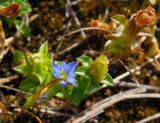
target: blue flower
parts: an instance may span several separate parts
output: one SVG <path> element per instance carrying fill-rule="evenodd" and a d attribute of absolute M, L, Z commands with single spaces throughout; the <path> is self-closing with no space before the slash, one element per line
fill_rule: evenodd
<path fill-rule="evenodd" d="M 56 62 L 53 63 L 53 73 L 56 78 L 61 78 L 65 80 L 62 80 L 60 84 L 61 84 L 62 87 L 65 87 L 68 83 L 74 85 L 72 86 L 77 86 L 76 80 L 75 78 L 76 74 L 75 76 L 75 71 L 77 64 L 77 62 L 73 62 L 67 63 L 63 61 L 61 65 L 60 65 Z"/>

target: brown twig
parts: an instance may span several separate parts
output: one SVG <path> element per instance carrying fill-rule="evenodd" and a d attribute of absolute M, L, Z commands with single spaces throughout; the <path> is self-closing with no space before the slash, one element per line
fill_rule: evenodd
<path fill-rule="evenodd" d="M 4 85 L 0 85 L 0 88 L 4 88 L 10 90 L 23 94 L 30 96 L 31 94 L 20 90 L 9 86 Z"/>
<path fill-rule="evenodd" d="M 126 95 L 126 99 L 137 99 L 142 98 L 140 99 L 145 98 L 158 98 L 159 99 L 160 98 L 160 94 L 158 93 L 146 93 L 142 94 L 136 94 L 130 95 Z"/>
<path fill-rule="evenodd" d="M 85 27 L 87 28 L 83 28 L 76 30 L 64 35 L 63 37 L 62 35 L 62 39 L 68 36 L 70 36 L 76 33 L 83 31 L 96 30 L 102 31 L 108 33 L 110 33 L 110 31 L 106 29 L 97 27 Z M 84 40 L 82 41 L 77 41 L 70 46 L 63 50 L 59 51 L 56 55 L 61 55 L 77 47 L 84 42 Z M 59 45 L 58 48 L 59 50 Z"/>
<path fill-rule="evenodd" d="M 67 117 L 71 117 L 72 115 L 64 113 L 59 113 L 61 112 L 54 111 L 50 109 L 42 109 L 44 108 L 40 109 L 40 112 L 45 113 L 52 115 L 60 116 Z"/>
<path fill-rule="evenodd" d="M 132 73 L 133 73 L 139 70 L 143 67 L 149 63 L 152 63 L 155 59 L 159 59 L 160 57 L 159 53 L 158 55 L 157 55 L 154 57 L 149 59 L 144 63 L 139 66 L 136 67 L 130 70 Z M 114 83 L 116 83 L 120 81 L 122 79 L 130 75 L 130 72 L 126 72 L 120 75 L 115 78 L 114 79 Z M 108 86 L 104 84 L 100 89 L 107 87 Z"/>
<path fill-rule="evenodd" d="M 96 27 L 83 27 L 85 28 L 81 28 L 73 31 L 69 33 L 64 35 L 63 37 L 71 36 L 72 35 L 78 33 L 82 31 L 86 31 L 95 30 L 102 31 L 107 33 L 111 33 L 111 31 L 104 28 Z"/>
<path fill-rule="evenodd" d="M 115 83 L 114 82 L 115 86 L 126 87 L 133 88 L 137 87 L 137 84 L 136 83 L 121 81 Z M 150 85 L 140 84 L 141 87 L 146 89 L 147 90 L 158 92 L 160 91 L 160 88 L 156 87 Z"/>
<path fill-rule="evenodd" d="M 7 46 L 7 48 L 3 50 L 0 54 L 1 57 L 0 62 L 1 62 L 3 58 L 8 52 L 11 47 L 11 45 L 16 39 L 20 33 L 19 30 L 23 27 L 25 20 L 29 22 L 27 23 L 30 23 L 36 19 L 39 15 L 37 14 L 33 16 L 32 15 L 29 21 L 28 19 L 28 15 L 26 15 L 24 16 L 21 24 L 20 23 L 20 28 L 19 29 L 15 34 L 14 36 L 7 39 L 5 39 L 5 44 L 4 44 L 6 48 Z"/>
<path fill-rule="evenodd" d="M 38 122 L 39 123 L 43 123 L 40 118 L 33 113 L 27 110 L 22 110 L 25 112 L 29 114 L 35 118 Z"/>
<path fill-rule="evenodd" d="M 146 118 L 143 119 L 137 122 L 138 123 L 147 123 L 152 121 L 153 120 L 160 118 L 160 113 L 156 113 L 158 114 L 155 114 Z"/>
<path fill-rule="evenodd" d="M 0 84 L 3 84 L 8 83 L 18 78 L 18 75 L 14 75 L 4 78 L 0 78 Z"/>
<path fill-rule="evenodd" d="M 136 77 L 135 76 L 128 67 L 129 66 L 125 65 L 125 64 L 120 58 L 119 60 L 120 62 L 130 74 L 133 78 L 135 83 L 136 83 L 138 88 L 140 88 L 140 90 L 143 90 L 138 81 Z"/>
<path fill-rule="evenodd" d="M 81 24 L 77 16 L 76 15 L 76 14 L 72 8 L 72 4 L 70 0 L 66 0 L 66 2 L 68 6 L 69 9 L 70 7 L 70 12 L 74 19 L 77 25 L 77 26 L 81 28 Z M 84 39 L 87 37 L 84 31 L 81 31 L 81 33 Z"/>
<path fill-rule="evenodd" d="M 134 89 L 123 92 L 117 94 L 107 98 L 95 104 L 91 107 L 81 112 L 77 115 L 72 117 L 67 121 L 65 122 L 68 123 L 80 123 L 85 122 L 93 117 L 98 115 L 98 114 L 102 113 L 104 109 L 116 103 L 125 99 L 126 95 L 130 95 L 138 93 L 142 93 L 143 92 L 138 89 L 140 88 L 135 88 L 137 89 Z"/>
<path fill-rule="evenodd" d="M 135 99 L 150 98 L 156 98 L 160 99 L 160 94 L 156 93 L 150 93 L 140 94 L 143 92 L 141 91 L 138 92 L 138 89 L 136 92 L 136 88 L 133 92 L 133 90 L 124 92 L 113 96 L 105 99 L 92 106 L 92 107 L 88 109 L 73 117 L 71 118 L 73 119 L 68 120 L 67 123 L 80 123 L 85 122 L 93 117 L 98 115 L 98 114 L 102 113 L 104 109 L 114 104 L 123 100 L 130 99 Z"/>

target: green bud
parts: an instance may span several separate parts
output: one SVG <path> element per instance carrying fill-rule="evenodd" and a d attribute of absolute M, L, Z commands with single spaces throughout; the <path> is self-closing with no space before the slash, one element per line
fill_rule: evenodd
<path fill-rule="evenodd" d="M 106 74 L 108 71 L 108 66 L 109 62 L 107 57 L 104 55 L 99 56 L 91 65 L 90 68 L 90 74 L 93 79 L 95 82 L 99 82 L 103 80 L 104 79 Z"/>
<path fill-rule="evenodd" d="M 12 60 L 14 60 L 14 64 L 17 65 L 25 64 L 26 62 L 25 61 L 25 57 L 23 52 L 16 50 L 16 51 L 14 55 L 14 59 Z"/>
<path fill-rule="evenodd" d="M 33 55 L 32 53 L 32 58 L 35 63 L 40 63 L 41 62 L 41 58 L 40 53 L 34 53 Z"/>

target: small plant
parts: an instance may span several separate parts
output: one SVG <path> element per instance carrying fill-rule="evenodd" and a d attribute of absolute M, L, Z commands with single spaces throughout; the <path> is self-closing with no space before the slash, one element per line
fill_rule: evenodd
<path fill-rule="evenodd" d="M 106 36 L 108 39 L 108 40 L 105 45 L 105 50 L 110 54 L 113 56 L 117 57 L 122 58 L 129 56 L 132 53 L 138 53 L 141 55 L 140 58 L 142 62 L 145 56 L 150 57 L 154 56 L 157 53 L 159 53 L 158 44 L 156 39 L 154 35 L 155 31 L 155 26 L 157 18 L 154 10 L 150 4 L 146 9 L 139 10 L 136 14 L 134 14 L 128 19 L 123 15 L 116 15 L 111 18 L 113 20 L 109 23 L 105 23 L 99 20 L 91 20 L 90 25 L 92 27 L 96 27 L 105 29 L 110 31 L 108 35 Z M 147 47 L 146 49 L 144 48 L 143 50 L 143 46 Z M 149 2 L 153 2 L 155 1 L 151 1 Z"/>
<path fill-rule="evenodd" d="M 25 37 L 29 37 L 30 36 L 30 32 L 29 23 L 20 18 L 21 17 L 26 14 L 30 12 L 31 12 L 31 7 L 29 3 L 28 4 L 28 0 L 11 0 L 5 1 L 7 0 L 4 0 L 0 1 L 0 9 L 7 8 L 5 7 L 12 6 L 10 7 L 18 5 L 16 6 L 18 7 L 20 11 L 19 12 L 13 11 L 8 15 L 6 15 L 8 13 L 4 13 L 5 15 L 3 15 L 8 17 L 10 18 L 6 18 L 4 19 L 8 26 L 10 28 L 14 26 L 15 26 L 17 30 L 23 34 L 24 34 Z M 15 14 L 18 14 L 18 17 L 15 17 Z M 23 23 L 21 22 L 24 21 Z"/>
<path fill-rule="evenodd" d="M 102 85 L 103 84 L 105 84 L 109 86 L 113 86 L 113 81 L 111 76 L 107 73 L 108 69 L 108 66 L 109 62 L 106 56 L 102 55 L 101 55 L 96 59 L 94 61 L 88 56 L 82 56 L 76 59 L 78 60 L 67 63 L 64 61 L 53 61 L 53 56 L 52 54 L 48 52 L 48 48 L 47 43 L 46 41 L 40 48 L 38 53 L 33 53 L 33 54 L 27 51 L 24 53 L 17 51 L 14 58 L 15 63 L 20 65 L 14 68 L 19 73 L 23 74 L 26 79 L 22 81 L 19 87 L 21 90 L 31 92 L 29 93 L 34 93 L 26 102 L 23 107 L 27 108 L 31 106 L 35 103 L 38 98 L 46 93 L 48 98 L 50 98 L 53 96 L 57 96 L 57 97 L 66 99 L 70 102 L 75 105 L 79 105 L 82 100 L 83 100 L 91 94 L 99 89 Z"/>
<path fill-rule="evenodd" d="M 156 21 L 156 15 L 151 5 L 146 8 L 147 9 L 141 10 L 139 10 L 134 16 L 133 14 L 129 20 L 124 16 L 122 15 L 116 15 L 113 17 L 112 18 L 113 21 L 119 25 L 115 30 L 115 33 L 110 35 L 109 40 L 106 42 L 105 49 L 109 52 L 115 56 L 122 57 L 128 56 L 131 52 L 136 51 L 136 50 L 141 48 L 141 46 L 142 42 L 136 39 L 141 39 L 138 37 L 146 37 L 148 40 L 149 41 L 153 43 L 152 39 L 154 38 L 154 28 Z M 157 49 L 154 50 L 152 54 L 153 56 L 157 51 Z"/>

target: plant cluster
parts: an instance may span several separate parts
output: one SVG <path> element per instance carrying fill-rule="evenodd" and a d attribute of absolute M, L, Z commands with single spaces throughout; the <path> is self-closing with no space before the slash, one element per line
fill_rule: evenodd
<path fill-rule="evenodd" d="M 113 80 L 108 71 L 109 60 L 106 56 L 102 54 L 94 60 L 90 57 L 84 55 L 77 58 L 76 61 L 72 61 L 68 63 L 64 61 L 56 61 L 54 58 L 54 54 L 48 52 L 48 43 L 46 42 L 42 44 L 37 53 L 32 53 L 26 50 L 24 53 L 20 51 L 16 51 L 14 58 L 14 62 L 17 66 L 13 69 L 21 74 L 26 78 L 18 85 L 20 90 L 28 92 L 32 94 L 27 100 L 23 106 L 26 109 L 35 104 L 38 99 L 43 97 L 49 99 L 55 96 L 60 98 L 65 99 L 76 106 L 80 104 L 82 100 L 83 100 L 93 93 L 101 88 L 103 84 L 109 86 L 113 86 Z M 135 14 L 128 19 L 123 15 L 116 15 L 112 17 L 112 23 L 107 24 L 98 20 L 91 20 L 90 25 L 94 27 L 98 27 L 110 30 L 113 32 L 108 35 L 108 40 L 105 45 L 105 50 L 114 56 L 122 58 L 130 55 L 133 51 L 144 52 L 142 48 L 142 44 L 151 47 L 145 52 L 147 56 L 152 56 L 159 52 L 158 45 L 155 36 L 154 37 L 156 19 L 156 15 L 151 5 L 149 5 L 146 9 L 140 10 Z M 14 23 L 17 30 L 18 30 L 27 37 L 28 37 L 30 33 L 28 23 L 25 23 L 21 26 L 23 20 L 18 19 L 20 18 L 15 17 L 16 15 L 21 16 L 31 11 L 31 8 L 27 0 L 13 0 L 9 2 L 3 1 L 0 2 L 0 14 L 8 17 L 13 19 L 12 21 L 6 18 L 6 21 L 11 27 Z M 1 36 L 4 40 L 6 38 L 1 35 Z"/>
<path fill-rule="evenodd" d="M 21 90 L 33 93 L 31 97 L 30 96 L 23 106 L 24 108 L 28 108 L 34 104 L 38 98 L 44 97 L 49 98 L 54 96 L 65 99 L 75 105 L 79 105 L 84 99 L 102 87 L 102 84 L 106 84 L 108 86 L 113 86 L 113 82 L 112 78 L 108 73 L 108 66 L 109 62 L 107 57 L 105 55 L 101 55 L 94 60 L 88 56 L 82 56 L 78 57 L 76 61 L 74 61 L 67 63 L 64 61 L 55 61 L 53 54 L 48 52 L 48 46 L 46 41 L 44 44 L 43 43 L 37 53 L 30 53 L 29 51 L 25 51 L 25 53 L 18 51 L 15 54 L 14 61 L 18 66 L 13 69 L 24 75 L 25 79 L 21 83 L 19 87 Z M 145 55 L 151 56 L 155 55 L 158 51 L 158 45 L 155 37 L 154 36 L 155 27 L 156 19 L 156 15 L 151 5 L 149 5 L 146 9 L 140 10 L 135 14 L 128 19 L 123 15 L 116 15 L 112 17 L 112 22 L 108 24 L 104 23 L 99 20 L 91 20 L 90 25 L 93 27 L 98 27 L 113 30 L 108 36 L 108 40 L 105 45 L 105 50 L 111 54 L 117 57 L 123 58 L 135 51 L 139 51 L 143 52 L 145 51 L 141 47 L 143 43 L 150 46 Z"/>
<path fill-rule="evenodd" d="M 107 41 L 104 47 L 106 47 L 104 49 L 110 54 L 113 56 L 117 57 L 122 58 L 126 57 L 133 53 L 137 53 L 140 54 L 139 59 L 142 63 L 144 59 L 144 57 L 151 57 L 160 52 L 159 51 L 157 40 L 155 36 L 155 27 L 157 19 L 157 16 L 154 9 L 153 10 L 152 5 L 150 5 L 144 9 L 140 10 L 135 14 L 134 14 L 128 19 L 123 15 L 117 14 L 119 15 L 115 15 L 110 19 L 113 20 L 109 23 L 105 23 L 99 20 L 93 20 L 93 18 L 90 22 L 90 26 L 93 27 L 97 27 L 105 29 L 109 31 L 109 34 L 105 37 L 107 37 Z"/>
<path fill-rule="evenodd" d="M 28 99 L 24 105 L 24 108 L 27 108 L 34 104 L 37 99 L 43 95 L 48 98 L 50 98 L 53 96 L 66 99 L 73 104 L 78 105 L 80 104 L 80 102 L 91 94 L 96 91 L 104 84 L 111 86 L 113 85 L 113 81 L 111 76 L 108 73 L 108 66 L 109 62 L 106 56 L 105 55 L 101 55 L 93 61 L 89 56 L 81 56 L 77 58 L 77 61 L 74 61 L 67 63 L 64 61 L 57 61 L 53 60 L 53 56 L 52 54 L 48 52 L 48 49 L 47 42 L 46 42 L 40 46 L 39 52 L 33 54 L 27 51 L 23 53 L 19 51 L 16 52 L 14 60 L 16 64 L 22 64 L 14 68 L 16 71 L 24 75 L 26 79 L 22 81 L 19 87 L 21 90 L 29 92 L 34 94 Z"/>
<path fill-rule="evenodd" d="M 31 7 L 29 3 L 28 4 L 28 0 L 12 0 L 8 1 L 4 0 L 1 0 L 0 3 L 0 10 L 3 10 L 3 12 L 1 12 L 1 15 L 6 16 L 9 18 L 4 18 L 4 20 L 7 24 L 9 28 L 13 27 L 14 25 L 16 29 L 26 37 L 29 37 L 30 35 L 30 33 L 29 22 L 25 21 L 20 17 L 22 17 L 26 14 L 30 12 L 31 12 Z M 11 10 L 13 11 L 8 12 L 11 8 L 15 8 Z M 16 6 L 18 8 L 16 9 Z M 17 10 L 18 10 L 19 11 L 15 11 Z"/>
<path fill-rule="evenodd" d="M 143 10 L 139 10 L 136 14 L 132 15 L 130 19 L 128 21 L 125 16 L 121 15 L 116 15 L 113 17 L 112 18 L 113 21 L 119 24 L 119 26 L 115 29 L 115 33 L 110 35 L 109 40 L 106 42 L 105 49 L 114 55 L 122 57 L 127 56 L 133 51 L 141 48 L 141 45 L 145 40 L 147 43 L 154 44 L 149 46 L 151 47 L 148 51 L 148 55 L 151 56 L 155 55 L 156 51 L 157 53 L 158 46 L 157 42 L 154 41 L 154 35 L 156 19 L 156 15 L 152 6 L 148 6 L 147 8 Z M 142 36 L 146 38 L 142 41 L 140 40 Z M 154 51 L 152 50 L 151 52 L 151 50 L 154 46 Z M 156 45 L 156 49 L 155 47 Z"/>

